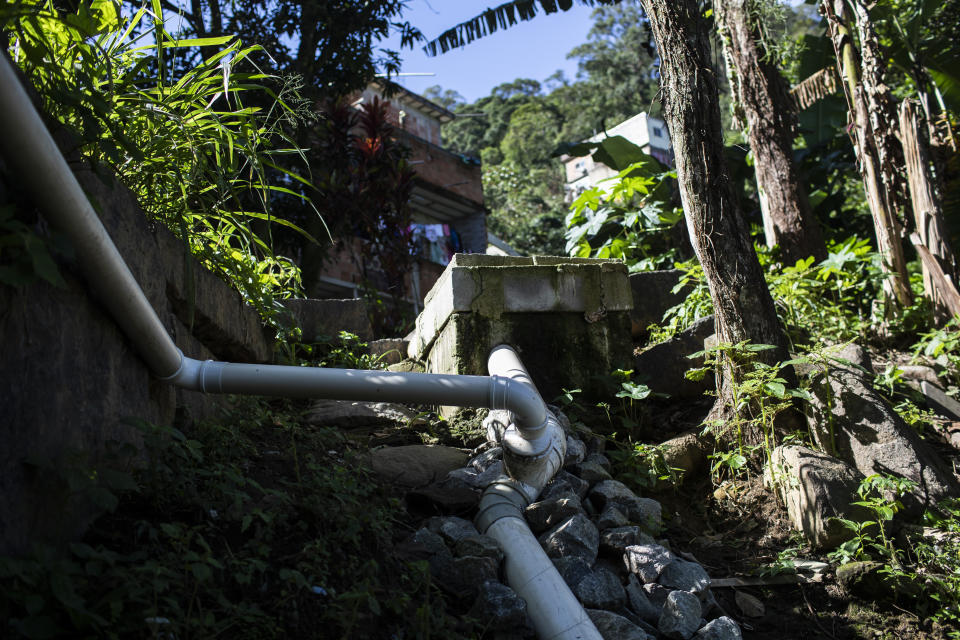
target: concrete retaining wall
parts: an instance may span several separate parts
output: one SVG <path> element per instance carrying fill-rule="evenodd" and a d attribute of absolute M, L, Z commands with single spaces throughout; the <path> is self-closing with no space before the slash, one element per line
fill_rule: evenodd
<path fill-rule="evenodd" d="M 68 287 L 62 290 L 42 282 L 17 289 L 0 284 L 0 339 L 4 345 L 0 362 L 0 505 L 0 553 L 22 552 L 33 540 L 61 540 L 83 531 L 93 511 L 90 505 L 71 497 L 53 471 L 75 463 L 96 468 L 113 442 L 140 445 L 140 433 L 133 423 L 140 420 L 162 425 L 182 424 L 217 413 L 220 398 L 176 389 L 154 379 L 133 348 L 80 279 L 78 266 L 67 261 L 59 265 Z M 273 357 L 272 341 L 265 336 L 256 312 L 228 285 L 193 261 L 194 294 L 190 287 L 184 244 L 166 229 L 147 220 L 129 190 L 86 170 L 76 174 L 126 261 L 177 344 L 190 357 L 264 363 Z M 6 185 L 6 191 L 16 197 L 16 185 Z"/>

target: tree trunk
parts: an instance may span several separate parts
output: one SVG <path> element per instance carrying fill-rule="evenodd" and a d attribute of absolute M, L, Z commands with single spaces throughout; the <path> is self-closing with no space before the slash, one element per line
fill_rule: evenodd
<path fill-rule="evenodd" d="M 787 356 L 787 342 L 725 168 L 717 82 L 710 61 L 710 32 L 695 0 L 643 0 L 660 56 L 660 74 L 665 116 L 674 150 L 681 197 L 691 241 L 705 274 L 716 316 L 717 335 L 721 341 L 736 343 L 747 340 L 777 346 L 760 354 L 767 363 L 782 360 Z M 732 371 L 727 367 L 718 383 L 721 394 L 718 404 L 728 401 Z"/>
<path fill-rule="evenodd" d="M 746 124 L 750 147 L 753 153 L 756 179 L 763 218 L 767 246 L 779 245 L 784 264 L 793 264 L 799 259 L 815 256 L 819 260 L 826 258 L 827 252 L 819 226 L 814 217 L 796 165 L 793 160 L 794 110 L 786 83 L 775 66 L 764 60 L 756 28 L 751 23 L 749 0 L 732 0 L 715 4 L 721 36 L 729 67 L 728 72 L 733 78 L 734 97 Z"/>
<path fill-rule="evenodd" d="M 923 270 L 925 294 L 932 301 L 941 319 L 960 313 L 960 294 L 957 290 L 957 268 L 953 252 L 949 245 L 945 222 L 935 192 L 934 184 L 930 171 L 931 166 L 929 149 L 919 121 L 919 115 L 912 101 L 904 100 L 900 105 L 899 120 L 900 134 L 916 232 L 911 238 L 920 253 Z"/>
<path fill-rule="evenodd" d="M 828 22 L 828 31 L 833 43 L 841 76 L 846 79 L 845 89 L 852 126 L 851 135 L 875 228 L 878 250 L 882 257 L 887 275 L 884 287 L 889 300 L 902 307 L 912 304 L 912 296 L 901 242 L 902 232 L 896 211 L 905 190 L 902 178 L 896 170 L 901 157 L 895 135 L 895 112 L 889 88 L 883 83 L 883 62 L 880 56 L 877 40 L 865 8 L 859 0 L 853 0 L 857 27 L 862 49 L 859 64 L 848 26 L 848 11 L 844 0 L 823 0 L 820 7 Z"/>

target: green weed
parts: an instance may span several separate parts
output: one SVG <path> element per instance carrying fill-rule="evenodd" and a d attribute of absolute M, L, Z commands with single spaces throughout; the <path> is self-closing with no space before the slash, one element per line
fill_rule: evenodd
<path fill-rule="evenodd" d="M 397 501 L 382 491 L 353 460 L 338 432 L 303 425 L 296 405 L 237 398 L 237 409 L 221 424 L 202 424 L 191 434 L 142 424 L 144 464 L 129 474 L 108 476 L 107 469 L 59 467 L 76 490 L 97 489 L 109 493 L 104 512 L 81 541 L 64 548 L 39 545 L 23 558 L 0 558 L 0 636 L 32 638 L 66 637 L 245 638 L 315 638 L 417 636 L 459 637 L 441 601 L 433 592 L 424 566 L 399 563 L 389 553 L 402 511 Z"/>

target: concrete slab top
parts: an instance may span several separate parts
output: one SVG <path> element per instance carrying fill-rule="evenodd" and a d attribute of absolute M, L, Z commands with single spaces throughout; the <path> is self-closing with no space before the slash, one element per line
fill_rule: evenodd
<path fill-rule="evenodd" d="M 451 315 L 455 313 L 473 313 L 495 320 L 505 313 L 574 312 L 593 316 L 610 311 L 630 311 L 633 307 L 633 297 L 626 267 L 621 261 L 547 256 L 526 257 L 494 256 L 479 254 L 456 254 L 425 299 L 424 310 L 417 319 L 414 337 L 410 344 L 409 353 L 413 358 L 424 353 Z"/>

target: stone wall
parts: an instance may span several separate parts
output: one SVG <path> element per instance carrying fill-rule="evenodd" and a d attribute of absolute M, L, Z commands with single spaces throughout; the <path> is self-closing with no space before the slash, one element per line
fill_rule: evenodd
<path fill-rule="evenodd" d="M 59 265 L 68 287 L 59 289 L 43 282 L 20 288 L 0 285 L 0 335 L 4 351 L 0 364 L 0 545 L 0 553 L 20 552 L 37 540 L 59 540 L 75 536 L 84 529 L 95 509 L 69 492 L 57 475 L 71 465 L 87 465 L 95 469 L 113 443 L 141 444 L 137 420 L 160 425 L 184 425 L 217 412 L 219 397 L 176 389 L 153 378 L 136 351 L 78 277 L 79 266 L 65 260 Z M 149 222 L 128 190 L 103 177 L 84 170 L 76 174 L 137 280 L 179 347 L 190 357 L 260 363 L 272 359 L 272 342 L 265 337 L 258 315 L 232 289 L 185 254 L 183 243 L 163 227 Z M 187 266 L 192 261 L 193 293 Z M 14 184 L 4 190 L 18 198 Z"/>

